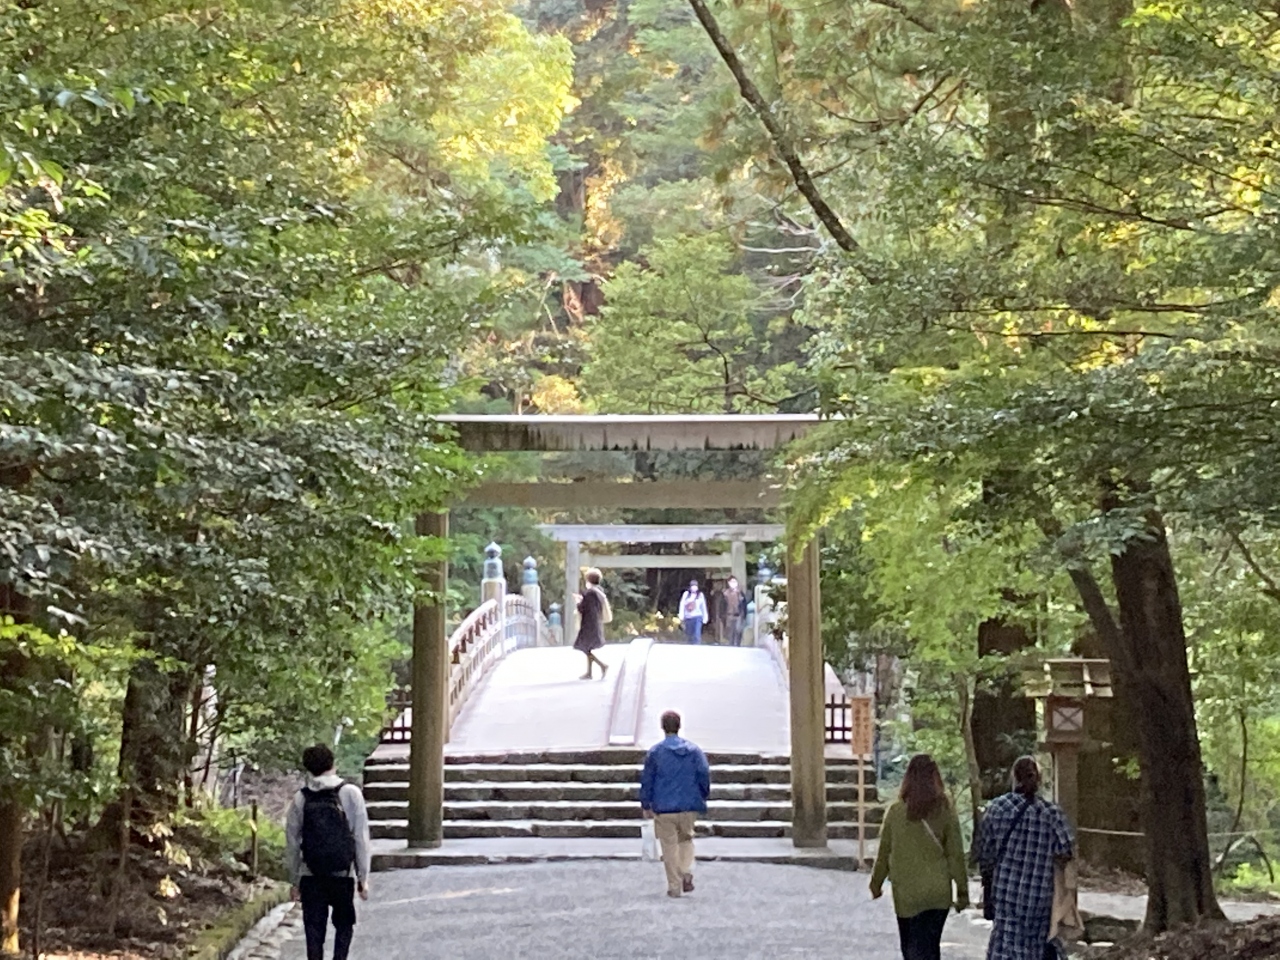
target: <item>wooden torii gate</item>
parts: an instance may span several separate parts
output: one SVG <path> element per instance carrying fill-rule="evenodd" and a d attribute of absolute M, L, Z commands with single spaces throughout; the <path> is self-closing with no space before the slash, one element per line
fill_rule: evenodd
<path fill-rule="evenodd" d="M 815 414 L 784 415 L 596 416 L 512 416 L 448 415 L 438 420 L 455 431 L 460 447 L 473 453 L 672 450 L 739 451 L 776 449 L 804 436 L 821 422 Z M 795 847 L 826 847 L 827 837 L 825 784 L 824 663 L 822 655 L 818 544 L 812 539 L 801 549 L 798 544 L 787 543 L 790 723 L 791 740 L 792 836 Z M 444 695 L 448 674 L 448 636 L 443 599 L 448 576 L 447 560 L 433 562 L 423 578 L 435 601 L 415 606 L 413 622 L 412 710 L 409 767 L 408 846 L 415 848 L 439 847 L 443 841 L 444 748 L 448 733 L 447 699 Z M 779 503 L 779 492 L 764 481 L 690 481 L 596 481 L 483 484 L 464 499 L 467 506 L 523 506 L 539 508 L 723 508 L 774 507 Z M 418 536 L 448 537 L 448 512 L 420 514 L 414 526 Z M 435 691 L 435 696 L 417 696 L 419 691 Z"/>

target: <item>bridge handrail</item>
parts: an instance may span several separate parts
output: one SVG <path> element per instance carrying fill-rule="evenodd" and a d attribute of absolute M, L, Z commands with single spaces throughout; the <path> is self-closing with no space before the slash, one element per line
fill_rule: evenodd
<path fill-rule="evenodd" d="M 448 718 L 451 727 L 471 691 L 493 661 L 504 652 L 502 611 L 496 599 L 491 599 L 474 610 L 459 626 L 450 639 L 449 643 L 451 666 L 448 684 Z"/>
<path fill-rule="evenodd" d="M 786 628 L 786 602 L 775 604 L 762 588 L 757 589 L 756 645 L 768 651 L 786 681 L 789 676 L 789 637 Z M 853 732 L 853 720 L 852 703 L 846 692 L 825 690 L 823 707 L 825 740 L 826 744 L 843 744 L 852 742 Z"/>
<path fill-rule="evenodd" d="M 538 644 L 538 612 L 528 599 L 518 594 L 506 594 L 502 600 L 490 599 L 471 612 L 454 631 L 448 641 L 450 672 L 448 680 L 448 719 L 451 726 L 480 680 L 496 662 L 512 650 Z M 392 717 L 382 732 L 381 742 L 408 742 L 410 738 L 412 695 L 410 688 L 399 686 L 388 697 L 388 707 Z"/>
<path fill-rule="evenodd" d="M 538 645 L 542 616 L 541 611 L 527 598 L 521 594 L 505 594 L 504 599 L 504 609 L 506 628 L 504 654 L 514 649 L 521 649 Z"/>
<path fill-rule="evenodd" d="M 789 640 L 785 627 L 785 602 L 776 605 L 763 587 L 757 587 L 756 596 L 755 642 L 757 646 L 768 650 L 785 679 L 789 673 Z M 780 623 L 783 629 L 775 629 Z"/>

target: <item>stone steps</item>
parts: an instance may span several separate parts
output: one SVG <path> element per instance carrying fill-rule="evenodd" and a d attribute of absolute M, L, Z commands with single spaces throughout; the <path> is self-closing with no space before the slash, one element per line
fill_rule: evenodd
<path fill-rule="evenodd" d="M 642 765 L 646 751 L 638 748 L 600 748 L 499 751 L 446 754 L 445 766 L 472 765 L 492 765 L 523 766 L 549 764 L 588 766 Z M 710 751 L 705 754 L 711 766 L 738 765 L 765 765 L 788 766 L 791 759 L 787 755 L 735 752 Z M 407 766 L 407 749 L 399 752 L 376 752 L 365 763 L 366 768 L 388 765 Z M 854 757 L 829 757 L 825 758 L 827 767 L 856 766 Z"/>
<path fill-rule="evenodd" d="M 644 751 L 630 748 L 591 749 L 447 755 L 445 769 L 444 836 L 446 840 L 520 844 L 613 842 L 638 840 L 642 815 L 637 799 Z M 778 841 L 790 838 L 792 813 L 789 758 L 771 754 L 710 754 L 712 789 L 708 812 L 697 821 L 698 836 L 733 841 Z M 366 764 L 364 782 L 374 840 L 399 844 L 407 839 L 408 765 L 404 756 L 383 753 Z M 858 766 L 853 758 L 828 758 L 826 768 L 829 839 L 857 840 Z M 870 777 L 863 787 L 867 803 L 865 837 L 875 838 L 883 811 L 876 803 L 876 788 Z M 380 867 L 390 865 L 383 852 Z"/>
<path fill-rule="evenodd" d="M 602 802 L 597 800 L 524 803 L 514 802 L 453 802 L 446 800 L 443 817 L 447 821 L 498 821 L 521 820 L 551 821 L 640 820 L 643 814 L 637 802 Z M 749 801 L 711 801 L 702 819 L 713 822 L 728 821 L 791 821 L 791 803 L 764 803 Z M 407 819 L 408 804 L 406 800 L 372 802 L 367 805 L 370 821 Z M 857 819 L 856 805 L 851 803 L 828 803 L 828 818 L 830 822 L 851 822 Z"/>
<path fill-rule="evenodd" d="M 588 838 L 640 838 L 640 819 L 617 820 L 571 820 L 445 821 L 444 839 L 542 838 L 547 839 Z M 696 827 L 697 835 L 730 838 L 789 838 L 792 833 L 790 821 L 711 821 L 699 820 Z M 407 820 L 380 820 L 371 823 L 371 833 L 374 840 L 407 840 Z M 857 823 L 830 823 L 828 827 L 828 836 L 833 839 L 857 839 Z M 867 839 L 874 839 L 878 834 L 878 825 L 867 824 Z"/>
<path fill-rule="evenodd" d="M 640 786 L 635 782 L 526 781 L 514 780 L 496 782 L 474 781 L 450 781 L 445 784 L 445 802 L 524 802 L 595 801 L 609 803 L 638 802 Z M 790 804 L 791 792 L 789 783 L 717 783 L 712 784 L 711 801 L 747 801 Z M 365 784 L 364 793 L 367 802 L 374 803 L 402 800 L 407 796 L 407 785 L 402 782 L 383 781 Z M 858 791 L 857 785 L 828 784 L 826 797 L 829 802 L 856 802 Z M 876 794 L 873 786 L 865 788 L 868 802 L 874 802 Z"/>
<path fill-rule="evenodd" d="M 509 782 L 639 783 L 641 763 L 609 764 L 538 763 L 533 764 L 481 763 L 447 763 L 445 769 L 445 783 L 468 782 L 498 783 Z M 774 764 L 724 763 L 714 765 L 713 782 L 744 784 L 790 784 L 790 769 L 787 763 Z M 366 765 L 363 778 L 366 784 L 407 783 L 409 767 L 403 763 L 380 763 Z M 852 763 L 834 763 L 827 761 L 826 776 L 828 784 L 857 784 L 857 766 Z M 869 787 L 875 781 L 869 770 L 866 783 Z"/>

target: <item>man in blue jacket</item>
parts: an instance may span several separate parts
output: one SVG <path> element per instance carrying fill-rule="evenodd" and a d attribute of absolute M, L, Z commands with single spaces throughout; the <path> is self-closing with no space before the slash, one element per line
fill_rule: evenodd
<path fill-rule="evenodd" d="M 667 711 L 660 717 L 665 738 L 650 748 L 646 757 L 641 780 L 640 801 L 644 818 L 654 818 L 656 835 L 661 845 L 669 898 L 693 891 L 694 831 L 697 814 L 706 812 L 710 786 L 710 774 L 708 762 L 702 750 L 695 744 L 678 736 L 682 718 L 674 711 Z"/>

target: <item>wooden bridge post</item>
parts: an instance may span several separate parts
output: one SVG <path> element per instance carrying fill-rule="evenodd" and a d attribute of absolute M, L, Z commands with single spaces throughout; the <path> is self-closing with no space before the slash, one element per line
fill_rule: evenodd
<path fill-rule="evenodd" d="M 792 821 L 793 846 L 798 847 L 826 847 L 827 840 L 824 701 L 824 662 L 821 635 L 821 619 L 819 545 L 815 535 L 797 559 L 794 544 L 789 542 L 787 552 L 787 612 L 789 647 Z"/>
<path fill-rule="evenodd" d="M 445 602 L 449 563 L 443 557 L 427 567 L 423 585 L 433 593 L 432 602 L 415 605 L 413 621 L 412 704 L 408 800 L 408 846 L 412 848 L 436 848 L 443 842 L 444 767 L 444 747 L 448 734 L 449 719 L 448 696 L 449 657 Z M 428 513 L 416 517 L 415 531 L 418 536 L 448 537 L 448 513 Z"/>

